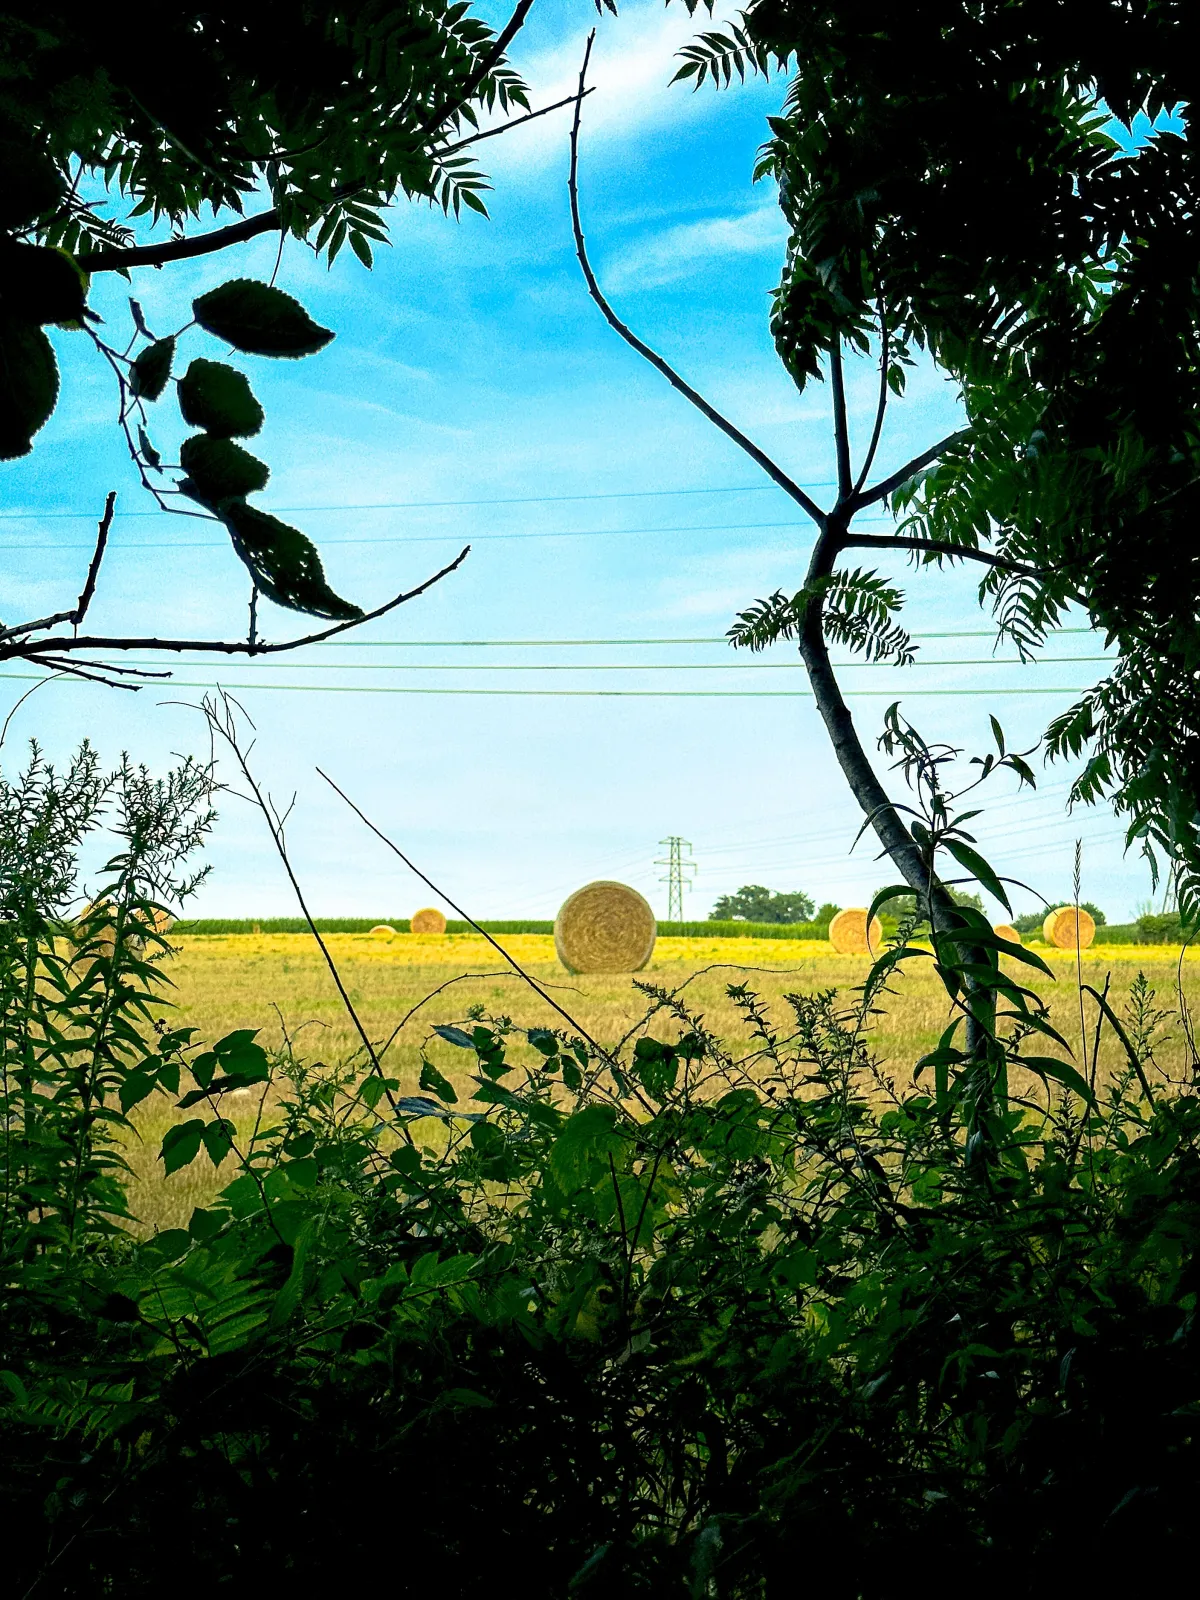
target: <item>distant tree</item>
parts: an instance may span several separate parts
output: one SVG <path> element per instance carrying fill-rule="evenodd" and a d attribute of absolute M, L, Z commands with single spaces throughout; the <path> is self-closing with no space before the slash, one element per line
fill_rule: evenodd
<path fill-rule="evenodd" d="M 842 908 L 835 903 L 825 902 L 817 910 L 813 920 L 818 924 L 828 925 Z"/>
<path fill-rule="evenodd" d="M 501 128 L 475 132 L 481 112 L 528 112 L 528 94 L 504 54 L 534 3 L 521 0 L 498 35 L 464 4 L 427 0 L 418 6 L 363 0 L 286 7 L 268 0 L 131 0 L 119 13 L 47 0 L 0 8 L 0 460 L 26 455 L 57 402 L 61 376 L 46 325 L 71 331 L 67 379 L 86 383 L 85 365 L 98 362 L 112 382 L 116 416 L 137 478 L 162 510 L 222 524 L 249 576 L 250 624 L 244 641 L 90 637 L 81 633 L 105 556 L 116 493 L 107 496 L 91 561 L 77 603 L 47 617 L 0 626 L 0 661 L 19 656 L 41 667 L 128 683 L 139 671 L 105 664 L 96 654 L 145 647 L 258 655 L 306 641 L 265 642 L 258 628 L 258 597 L 331 624 L 308 638 L 326 636 L 405 602 L 459 563 L 367 612 L 332 592 L 309 538 L 251 503 L 270 473 L 241 443 L 261 429 L 264 414 L 243 373 L 224 359 L 227 350 L 291 359 L 316 353 L 335 336 L 272 284 L 237 277 L 180 306 L 176 328 L 152 332 L 136 298 L 129 301 L 129 328 L 102 324 L 87 300 L 96 273 L 133 274 L 236 248 L 263 234 L 295 239 L 332 263 L 345 245 L 369 268 L 373 245 L 388 238 L 383 213 L 400 197 L 484 213 L 485 181 L 464 149 Z M 229 226 L 189 233 L 204 210 L 238 217 Z M 200 345 L 185 367 L 180 361 L 184 336 Z M 59 465 L 64 482 L 73 474 L 69 455 Z M 166 397 L 178 401 L 178 418 L 167 416 Z"/>
<path fill-rule="evenodd" d="M 774 892 L 758 884 L 741 887 L 735 894 L 719 897 L 708 920 L 728 921 L 733 920 L 767 923 L 801 923 L 813 921 L 815 905 L 809 896 L 800 891 L 788 892 Z"/>

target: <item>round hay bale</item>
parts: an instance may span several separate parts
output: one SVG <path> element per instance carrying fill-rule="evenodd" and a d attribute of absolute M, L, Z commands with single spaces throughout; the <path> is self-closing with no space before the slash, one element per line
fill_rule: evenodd
<path fill-rule="evenodd" d="M 838 954 L 874 954 L 880 949 L 883 935 L 882 925 L 878 917 L 872 918 L 869 930 L 867 926 L 867 908 L 847 908 L 837 913 L 830 922 L 828 938 Z"/>
<path fill-rule="evenodd" d="M 554 925 L 555 948 L 561 964 L 571 973 L 627 973 L 641 970 L 651 958 L 656 942 L 656 922 L 651 908 L 640 892 L 615 881 L 600 880 L 586 885 L 569 896 L 560 909 Z"/>
<path fill-rule="evenodd" d="M 1088 948 L 1093 942 L 1095 935 L 1095 923 L 1091 915 L 1081 907 L 1063 906 L 1051 911 L 1043 922 L 1043 936 L 1047 944 L 1062 949 Z"/>
<path fill-rule="evenodd" d="M 440 911 L 434 908 L 422 908 L 412 915 L 410 926 L 411 932 L 415 934 L 444 934 L 446 930 L 446 918 Z"/>
<path fill-rule="evenodd" d="M 379 924 L 372 927 L 369 931 L 370 936 L 390 938 L 395 936 L 396 931 L 391 925 L 385 924 Z"/>
<path fill-rule="evenodd" d="M 1018 930 L 1010 924 L 995 924 L 992 931 L 1001 938 L 1018 946 L 1022 945 L 1022 938 Z"/>

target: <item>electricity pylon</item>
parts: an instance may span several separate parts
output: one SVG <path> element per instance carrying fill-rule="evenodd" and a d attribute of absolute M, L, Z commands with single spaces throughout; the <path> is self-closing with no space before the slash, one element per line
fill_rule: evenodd
<path fill-rule="evenodd" d="M 683 893 L 692 887 L 689 875 L 697 871 L 697 863 L 684 857 L 684 850 L 690 855 L 692 848 L 691 843 L 677 836 L 670 836 L 658 842 L 668 849 L 668 857 L 656 859 L 654 864 L 666 867 L 668 871 L 658 881 L 668 884 L 668 921 L 683 922 Z"/>

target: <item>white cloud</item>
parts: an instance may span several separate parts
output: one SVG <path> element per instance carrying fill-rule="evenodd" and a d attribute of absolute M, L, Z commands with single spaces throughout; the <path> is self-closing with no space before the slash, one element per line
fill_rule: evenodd
<path fill-rule="evenodd" d="M 613 290 L 648 289 L 679 281 L 705 263 L 769 251 L 781 253 L 787 237 L 787 226 L 776 205 L 770 204 L 736 215 L 680 224 L 636 241 L 619 251 L 606 267 L 606 282 Z"/>
<path fill-rule="evenodd" d="M 683 5 L 663 7 L 656 0 L 632 5 L 617 17 L 605 16 L 599 25 L 587 80 L 593 91 L 585 106 L 585 160 L 587 147 L 615 138 L 626 139 L 643 133 L 647 127 L 710 115 L 715 96 L 712 91 L 693 93 L 686 85 L 670 83 L 678 67 L 677 52 L 701 31 L 701 17 L 691 16 Z M 530 88 L 533 107 L 551 104 L 575 93 L 587 35 L 595 19 L 581 18 L 581 24 L 549 49 L 525 58 L 517 48 L 514 60 Z M 569 107 L 496 140 L 482 157 L 491 169 L 538 165 L 563 155 Z M 720 30 L 724 19 L 703 17 L 704 31 Z"/>

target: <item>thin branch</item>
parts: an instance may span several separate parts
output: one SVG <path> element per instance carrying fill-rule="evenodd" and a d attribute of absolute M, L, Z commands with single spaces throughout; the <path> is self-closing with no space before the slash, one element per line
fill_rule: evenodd
<path fill-rule="evenodd" d="M 116 492 L 111 490 L 106 497 L 105 509 L 98 528 L 97 542 L 90 562 L 83 589 L 74 608 L 34 621 L 0 631 L 0 642 L 66 622 L 76 627 L 82 622 L 93 597 L 100 566 L 103 559 L 115 508 Z"/>
<path fill-rule="evenodd" d="M 742 432 L 717 411 L 662 358 L 617 317 L 600 289 L 588 257 L 581 223 L 578 193 L 578 149 L 582 102 L 585 91 L 585 79 L 595 34 L 594 30 L 589 36 L 579 80 L 575 114 L 570 138 L 569 197 L 576 252 L 589 293 L 608 323 L 621 338 L 666 378 L 669 383 L 741 449 L 821 527 L 824 523 L 824 514 L 816 504 L 788 475 Z"/>
<path fill-rule="evenodd" d="M 210 653 L 256 657 L 284 652 L 317 643 L 383 616 L 402 604 L 421 595 L 456 569 L 471 551 L 468 544 L 455 559 L 414 589 L 402 593 L 370 612 L 296 639 L 273 643 L 240 641 L 97 637 L 90 636 L 54 637 L 37 640 L 23 640 L 7 645 L 0 636 L 0 661 L 17 657 L 36 661 L 46 652 L 56 653 L 80 649 L 169 651 L 179 653 Z"/>
<path fill-rule="evenodd" d="M 436 154 L 440 158 L 454 153 L 484 140 L 494 137 L 511 129 L 539 118 L 565 106 L 573 104 L 580 97 L 573 94 L 549 105 L 485 130 L 438 150 Z M 588 88 L 584 93 L 584 98 L 596 91 Z"/>
<path fill-rule="evenodd" d="M 557 1003 L 535 979 L 480 925 L 417 867 L 388 836 L 384 834 L 322 769 L 317 766 L 316 771 L 373 834 L 439 897 L 475 929 L 525 982 L 584 1038 L 588 1041 L 603 1059 L 611 1061 L 611 1053 L 603 1048 L 572 1015 Z"/>
<path fill-rule="evenodd" d="M 880 384 L 876 415 L 868 450 L 853 489 L 854 497 L 860 494 L 875 458 L 881 437 L 888 400 L 888 335 L 884 302 L 881 297 L 878 303 L 881 343 L 880 366 Z"/>
<path fill-rule="evenodd" d="M 955 444 L 968 436 L 969 430 L 963 429 L 948 436 L 913 459 L 888 477 L 864 492 L 855 495 L 851 503 L 851 508 L 854 513 L 886 498 L 923 468 L 942 455 Z"/>
<path fill-rule="evenodd" d="M 850 444 L 840 337 L 836 336 L 829 350 L 835 443 L 838 481 L 838 501 L 840 505 L 850 500 L 853 490 L 853 484 L 850 453 Z"/>
<path fill-rule="evenodd" d="M 78 258 L 80 267 L 90 274 L 110 270 L 123 271 L 131 267 L 151 265 L 156 266 L 212 253 L 249 240 L 279 228 L 282 222 L 278 208 L 273 207 L 236 223 L 201 235 L 170 240 L 162 243 L 118 249 L 82 253 Z"/>
<path fill-rule="evenodd" d="M 894 549 L 925 551 L 944 556 L 978 561 L 1005 572 L 1044 581 L 1053 575 L 1050 571 L 1032 567 L 976 547 L 960 546 L 935 540 L 909 536 L 889 536 L 858 534 L 850 532 L 840 538 L 839 547 Z"/>

